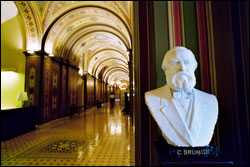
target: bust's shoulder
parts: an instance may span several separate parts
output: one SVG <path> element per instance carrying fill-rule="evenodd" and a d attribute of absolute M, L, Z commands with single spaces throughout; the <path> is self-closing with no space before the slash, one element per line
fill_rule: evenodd
<path fill-rule="evenodd" d="M 151 108 L 157 108 L 160 104 L 162 98 L 166 99 L 166 97 L 170 95 L 168 95 L 169 90 L 167 89 L 169 89 L 167 85 L 160 87 L 146 92 L 144 95 L 145 97 L 145 101 L 148 107 Z"/>
<path fill-rule="evenodd" d="M 209 99 L 213 101 L 216 101 L 217 103 L 217 99 L 215 95 L 202 91 L 194 88 L 195 93 L 201 98 L 203 99 L 207 99 L 205 100 Z"/>
<path fill-rule="evenodd" d="M 145 98 L 146 96 L 153 97 L 157 97 L 155 98 L 160 97 L 164 94 L 168 93 L 169 91 L 169 89 L 167 85 L 164 85 L 164 86 L 148 91 L 145 93 Z"/>

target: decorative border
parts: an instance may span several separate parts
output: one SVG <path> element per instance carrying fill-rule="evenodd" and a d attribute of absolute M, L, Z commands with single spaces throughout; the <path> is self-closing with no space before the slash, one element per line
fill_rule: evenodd
<path fill-rule="evenodd" d="M 122 15 L 124 16 L 129 27 L 131 30 L 131 19 L 129 19 L 128 15 L 124 12 L 120 6 L 121 4 L 118 3 L 120 2 L 112 1 L 110 2 L 114 3 L 119 10 Z"/>
<path fill-rule="evenodd" d="M 32 48 L 32 43 L 36 43 L 39 44 L 39 41 L 38 30 L 34 15 L 29 4 L 28 5 L 28 1 L 15 1 L 17 7 L 18 7 L 21 14 L 23 18 L 25 26 L 27 43 L 27 50 L 31 50 Z"/>

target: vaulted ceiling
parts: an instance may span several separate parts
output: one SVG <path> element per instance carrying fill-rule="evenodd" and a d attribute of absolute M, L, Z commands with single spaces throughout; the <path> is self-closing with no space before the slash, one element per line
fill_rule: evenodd
<path fill-rule="evenodd" d="M 79 73 L 82 75 L 88 73 L 110 84 L 118 83 L 122 87 L 128 87 L 129 81 L 129 72 L 128 63 L 130 60 L 129 51 L 131 48 L 132 1 L 14 1 L 24 19 L 26 30 L 26 40 L 27 50 L 43 50 L 52 56 L 62 58 L 69 61 L 71 64 L 80 68 Z"/>

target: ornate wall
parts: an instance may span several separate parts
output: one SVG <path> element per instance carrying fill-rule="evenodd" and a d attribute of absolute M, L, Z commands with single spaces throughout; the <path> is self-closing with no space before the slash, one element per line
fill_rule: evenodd
<path fill-rule="evenodd" d="M 78 73 L 78 69 L 75 67 L 68 64 L 62 60 L 50 57 L 45 53 L 40 52 L 30 53 L 25 52 L 27 60 L 26 79 L 26 90 L 28 93 L 28 99 L 27 106 L 37 106 L 37 117 L 36 124 L 42 124 L 61 117 L 67 116 L 72 114 L 71 107 L 76 106 L 84 106 L 84 84 L 83 80 Z"/>

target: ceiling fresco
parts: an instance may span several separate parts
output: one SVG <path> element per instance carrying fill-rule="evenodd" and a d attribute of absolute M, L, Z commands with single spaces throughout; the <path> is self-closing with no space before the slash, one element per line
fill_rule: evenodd
<path fill-rule="evenodd" d="M 43 48 L 49 55 L 62 58 L 69 61 L 73 65 L 77 66 L 80 70 L 82 75 L 87 73 L 110 84 L 118 83 L 122 87 L 128 87 L 129 82 L 128 63 L 130 60 L 127 50 L 131 50 L 131 29 L 133 20 L 132 7 L 132 1 L 14 1 L 23 18 L 26 28 L 26 38 L 27 50 L 32 50 L 37 51 Z"/>
<path fill-rule="evenodd" d="M 46 29 L 54 19 L 66 11 L 67 11 L 73 8 L 81 6 L 91 6 L 89 5 L 108 7 L 106 8 L 113 9 L 118 14 L 125 19 L 130 28 L 131 27 L 132 15 L 132 1 L 33 1 L 29 2 L 31 3 L 33 7 L 39 18 L 40 24 L 42 25 L 43 33 Z"/>

